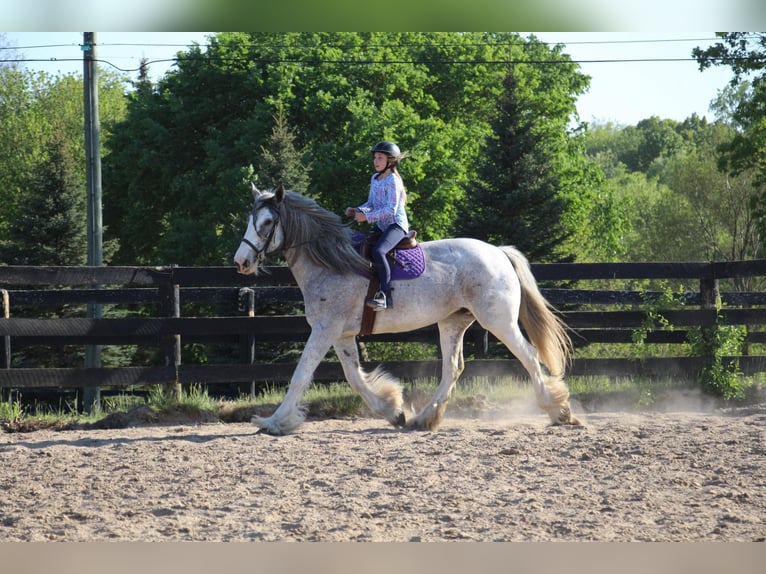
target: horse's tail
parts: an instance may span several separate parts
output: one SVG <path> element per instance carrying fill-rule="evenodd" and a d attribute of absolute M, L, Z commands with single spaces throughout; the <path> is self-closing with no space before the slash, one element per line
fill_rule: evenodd
<path fill-rule="evenodd" d="M 553 308 L 540 292 L 527 259 L 520 251 L 511 246 L 499 247 L 510 260 L 520 281 L 521 289 L 521 302 L 519 316 L 519 320 L 530 341 L 537 350 L 541 361 L 548 369 L 553 377 L 559 379 L 563 377 L 565 371 L 571 355 L 572 345 L 566 326 L 560 318 L 553 313 Z"/>

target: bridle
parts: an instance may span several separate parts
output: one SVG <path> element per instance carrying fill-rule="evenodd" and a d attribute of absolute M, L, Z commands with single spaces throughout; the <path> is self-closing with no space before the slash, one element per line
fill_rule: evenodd
<path fill-rule="evenodd" d="M 272 242 L 277 228 L 280 222 L 280 212 L 278 208 L 276 208 L 268 205 L 264 207 L 269 209 L 274 217 L 273 220 L 271 229 L 268 235 L 264 235 L 259 232 L 255 224 L 255 212 L 262 208 L 254 209 L 252 214 L 253 228 L 258 237 L 264 241 L 263 247 L 259 248 L 247 238 L 243 236 L 241 241 L 250 247 L 255 252 L 255 260 L 260 260 L 264 255 L 268 253 L 268 249 Z"/>

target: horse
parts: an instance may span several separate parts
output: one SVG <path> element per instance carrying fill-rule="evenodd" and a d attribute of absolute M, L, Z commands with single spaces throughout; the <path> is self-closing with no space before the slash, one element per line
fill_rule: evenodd
<path fill-rule="evenodd" d="M 351 223 L 343 222 L 340 216 L 320 206 L 315 200 L 280 186 L 273 190 L 260 191 L 252 184 L 254 204 L 234 260 L 240 274 L 257 275 L 267 257 L 281 251 L 303 295 L 306 320 L 312 329 L 281 404 L 269 417 L 254 416 L 251 422 L 270 435 L 291 434 L 306 420 L 300 401 L 322 359 L 333 346 L 347 381 L 372 411 L 396 427 L 420 430 L 435 430 L 441 424 L 450 394 L 464 368 L 463 336 L 474 320 L 498 338 L 523 365 L 532 380 L 538 406 L 549 416 L 552 425 L 581 425 L 571 412 L 568 389 L 563 379 L 572 349 L 566 326 L 540 292 L 525 256 L 513 246 L 495 246 L 474 238 L 452 238 L 420 242 L 428 266 L 418 278 L 394 282 L 394 308 L 377 312 L 373 333 L 407 332 L 437 323 L 442 357 L 442 377 L 429 402 L 418 412 L 405 412 L 401 383 L 380 366 L 368 373 L 362 368 L 356 340 L 360 327 L 370 275 L 370 263 L 353 247 Z"/>

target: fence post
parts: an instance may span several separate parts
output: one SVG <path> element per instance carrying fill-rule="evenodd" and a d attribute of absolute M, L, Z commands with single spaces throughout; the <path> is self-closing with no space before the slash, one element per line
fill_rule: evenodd
<path fill-rule="evenodd" d="M 7 335 L 3 337 L 2 345 L 0 345 L 0 368 L 7 369 L 11 369 L 11 343 L 10 336 Z M 0 293 L 2 305 L 2 316 L 5 320 L 10 318 L 10 309 L 9 292 L 4 289 L 0 289 Z M 11 389 L 3 386 L 0 390 L 0 399 L 4 402 L 10 399 Z"/>
<path fill-rule="evenodd" d="M 476 330 L 473 335 L 472 340 L 474 347 L 474 352 L 475 356 L 483 358 L 487 356 L 488 351 L 489 337 L 489 332 L 485 329 L 480 330 Z"/>
<path fill-rule="evenodd" d="M 179 334 L 161 336 L 161 350 L 166 367 L 174 366 L 175 379 L 164 384 L 164 392 L 166 396 L 179 400 L 181 396 L 181 386 L 178 375 L 178 369 L 181 364 L 181 338 Z M 167 283 L 162 283 L 159 287 L 159 310 L 160 316 L 176 318 L 180 317 L 180 286 L 173 283 L 172 279 Z"/>
<path fill-rule="evenodd" d="M 705 309 L 717 310 L 720 300 L 719 280 L 712 276 L 710 277 L 704 277 L 700 279 L 701 307 Z M 703 368 L 705 372 L 709 371 L 715 361 L 715 351 L 713 345 L 712 337 L 714 336 L 715 326 L 711 327 L 702 326 L 700 329 L 702 338 L 704 342 L 704 353 L 702 357 Z"/>
<path fill-rule="evenodd" d="M 101 403 L 101 391 L 99 386 L 89 386 L 81 388 L 82 396 L 79 401 L 79 410 L 86 413 L 92 413 L 100 409 Z M 85 347 L 85 368 L 100 368 L 102 364 L 101 360 L 102 346 L 97 344 L 87 344 Z M 99 319 L 103 319 L 103 309 L 101 304 L 88 303 L 86 313 L 89 318 Z M 103 286 L 96 286 L 97 289 Z"/>
<path fill-rule="evenodd" d="M 242 364 L 255 365 L 255 336 L 251 331 L 240 337 L 240 355 Z M 248 317 L 255 317 L 255 292 L 253 288 L 246 287 L 240 289 L 238 295 L 239 311 L 246 313 Z M 248 391 L 251 397 L 255 397 L 256 393 L 256 383 L 254 380 L 249 383 Z M 241 385 L 239 391 L 242 392 Z"/>
<path fill-rule="evenodd" d="M 719 280 L 714 277 L 700 278 L 700 289 L 702 304 L 702 308 L 707 309 L 715 309 L 717 306 L 720 299 Z"/>

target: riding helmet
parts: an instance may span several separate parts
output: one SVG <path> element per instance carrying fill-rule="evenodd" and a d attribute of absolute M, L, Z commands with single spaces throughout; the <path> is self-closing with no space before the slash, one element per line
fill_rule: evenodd
<path fill-rule="evenodd" d="M 377 152 L 384 153 L 394 158 L 398 158 L 401 154 L 400 148 L 394 143 L 389 141 L 381 141 L 375 145 L 371 152 L 373 154 Z"/>

